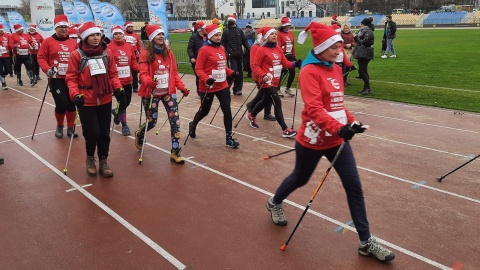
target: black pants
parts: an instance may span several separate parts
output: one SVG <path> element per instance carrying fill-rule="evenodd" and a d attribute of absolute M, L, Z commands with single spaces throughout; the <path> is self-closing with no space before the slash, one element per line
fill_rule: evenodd
<path fill-rule="evenodd" d="M 273 103 L 275 115 L 277 121 L 281 127 L 283 132 L 287 127 L 285 123 L 283 114 L 282 110 L 282 106 L 280 97 L 278 95 L 278 89 L 275 87 L 271 87 L 269 88 L 264 88 L 260 89 L 260 92 L 264 92 L 263 93 L 262 101 L 256 104 L 252 111 L 251 110 L 251 114 L 254 118 L 265 106 L 271 105 Z"/>
<path fill-rule="evenodd" d="M 196 63 L 191 63 L 192 68 L 194 72 L 196 79 L 195 77 L 196 88 L 197 94 L 199 90 L 199 78 L 196 73 L 195 69 Z"/>
<path fill-rule="evenodd" d="M 239 57 L 230 57 L 230 68 L 235 71 L 237 71 L 240 73 L 234 78 L 233 91 L 234 92 L 241 92 L 243 87 L 243 60 L 241 56 Z"/>
<path fill-rule="evenodd" d="M 361 241 L 366 241 L 370 237 L 369 224 L 367 219 L 366 208 L 361 183 L 352 149 L 349 143 L 346 144 L 334 165 L 334 169 L 338 174 L 342 182 L 344 188 L 346 192 L 348 205 L 352 219 Z M 273 198 L 273 202 L 279 204 L 298 188 L 303 186 L 308 182 L 321 158 L 324 156 L 331 162 L 340 146 L 322 150 L 316 150 L 304 147 L 300 143 L 296 142 L 295 149 L 296 155 L 295 166 L 291 174 L 287 176 L 278 188 Z"/>
<path fill-rule="evenodd" d="M 29 74 L 29 76 L 33 76 L 33 74 L 31 74 L 32 66 L 31 57 L 28 55 L 24 56 L 16 55 L 15 58 L 15 71 L 17 75 L 17 79 L 21 80 L 21 65 L 24 64 L 27 71 L 27 74 Z"/>
<path fill-rule="evenodd" d="M 370 89 L 369 77 L 368 70 L 368 65 L 370 61 L 369 59 L 358 59 L 359 70 L 358 70 L 360 78 L 363 80 L 364 84 L 363 90 L 364 89 Z"/>
<path fill-rule="evenodd" d="M 93 156 L 95 153 L 95 149 L 97 149 L 97 155 L 100 159 L 108 157 L 110 140 L 110 131 L 111 115 L 112 103 L 110 102 L 106 104 L 98 106 L 83 106 L 78 109 L 86 146 L 86 152 L 88 156 Z"/>
<path fill-rule="evenodd" d="M 283 77 L 287 75 L 288 73 L 287 83 L 286 88 L 291 88 L 291 86 L 294 80 L 295 76 L 295 68 L 291 69 L 287 69 L 283 68 L 282 71 L 281 75 L 280 82 L 283 82 Z M 285 55 L 288 61 L 294 61 L 294 59 L 293 55 L 289 54 L 287 55 Z M 282 85 L 279 85 L 279 89 L 280 89 Z"/>
<path fill-rule="evenodd" d="M 11 69 L 11 61 L 10 57 L 3 57 L 5 58 L 0 58 L 0 76 L 4 77 L 4 79 L 7 75 L 8 74 L 12 72 Z"/>
<path fill-rule="evenodd" d="M 251 101 L 247 103 L 247 107 L 249 112 L 252 112 L 255 105 L 263 100 L 263 95 L 264 97 L 265 92 L 260 90 L 259 88 L 257 93 L 255 96 Z M 264 104 L 264 115 L 270 115 L 271 113 L 272 102 L 268 104 Z M 258 89 L 258 84 L 257 83 L 257 87 Z"/>
<path fill-rule="evenodd" d="M 250 62 L 250 53 L 248 53 L 243 55 L 243 70 L 247 72 L 250 76 L 252 72 Z"/>
<path fill-rule="evenodd" d="M 69 96 L 69 90 L 66 84 L 65 79 L 50 78 L 50 83 L 49 85 L 51 93 L 55 103 L 55 112 L 58 114 L 64 114 L 68 111 L 69 112 L 75 112 L 76 110 L 75 106 L 73 102 Z"/>
<path fill-rule="evenodd" d="M 33 75 L 34 75 L 36 79 L 39 75 L 39 68 L 40 70 L 39 65 L 37 59 L 37 54 L 30 54 L 31 58 L 32 66 Z"/>
<path fill-rule="evenodd" d="M 213 101 L 213 97 L 216 96 L 220 103 L 220 107 L 224 115 L 223 122 L 224 120 L 224 127 L 227 132 L 232 131 L 232 116 L 230 104 L 231 102 L 231 97 L 230 92 L 228 87 L 217 92 L 211 93 L 200 92 L 201 106 L 199 110 L 195 115 L 193 121 L 195 126 L 206 116 L 207 116 L 211 108 Z"/>
<path fill-rule="evenodd" d="M 120 112 L 122 112 L 124 113 L 131 102 L 132 96 L 132 84 L 122 84 L 123 89 L 124 87 L 126 103 L 124 101 L 123 103 L 116 99 L 118 104 L 118 102 L 120 103 L 119 107 L 119 115 L 121 114 Z"/>

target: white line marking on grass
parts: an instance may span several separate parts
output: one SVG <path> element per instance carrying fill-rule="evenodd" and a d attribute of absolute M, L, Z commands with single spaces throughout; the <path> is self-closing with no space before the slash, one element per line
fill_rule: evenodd
<path fill-rule="evenodd" d="M 109 215 L 116 220 L 123 226 L 158 253 L 178 269 L 185 269 L 186 266 L 147 236 L 140 231 L 119 215 L 114 211 L 88 192 L 74 181 L 45 160 L 31 149 L 18 140 L 9 133 L 4 129 L 0 126 L 0 130 L 9 137 L 25 150 L 64 180 L 70 185 L 77 189 L 81 193 L 92 202 L 95 204 Z"/>
<path fill-rule="evenodd" d="M 75 188 L 72 188 L 65 191 L 68 192 L 69 192 L 77 190 L 77 188 L 73 187 Z M 92 184 L 88 184 L 81 186 L 83 188 L 88 187 L 94 185 Z"/>
<path fill-rule="evenodd" d="M 274 194 L 270 192 L 248 183 L 229 175 L 194 161 L 190 161 L 195 167 L 199 167 L 213 173 L 251 189 L 269 196 L 273 196 Z M 377 238 L 378 242 L 384 245 L 417 259 L 433 266 L 437 267 L 441 269 L 451 269 L 451 268 L 442 264 L 427 258 L 411 251 L 389 242 L 381 239 Z M 309 209 L 308 212 L 313 215 L 337 225 L 338 226 L 342 226 L 347 229 L 355 233 L 357 233 L 356 229 L 350 226 L 346 225 L 342 222 L 322 214 L 313 210 Z M 305 207 L 292 201 L 288 200 L 283 201 L 304 211 Z M 165 153 L 169 154 L 170 152 L 165 149 L 159 147 L 149 143 L 145 143 L 153 148 Z"/>
<path fill-rule="evenodd" d="M 456 88 L 443 87 L 439 86 L 424 85 L 408 83 L 394 82 L 385 81 L 375 80 L 369 80 L 372 82 L 376 82 L 388 84 L 392 84 L 410 86 L 427 88 L 440 89 L 459 91 L 466 92 L 480 93 L 480 91 L 476 90 L 472 90 Z"/>

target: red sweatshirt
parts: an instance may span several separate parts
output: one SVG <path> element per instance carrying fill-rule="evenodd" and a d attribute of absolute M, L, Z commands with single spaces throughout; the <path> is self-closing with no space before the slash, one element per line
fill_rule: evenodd
<path fill-rule="evenodd" d="M 0 58 L 5 58 L 10 57 L 9 46 L 9 36 L 5 31 L 4 33 L 0 35 Z"/>
<path fill-rule="evenodd" d="M 65 78 L 68 67 L 69 60 L 72 51 L 76 50 L 78 47 L 78 43 L 73 39 L 59 40 L 51 36 L 45 39 L 42 44 L 38 52 L 37 60 L 40 67 L 45 74 L 51 67 L 55 67 L 57 70 L 56 78 Z"/>
<path fill-rule="evenodd" d="M 38 54 L 39 49 L 41 46 L 44 40 L 44 38 L 37 32 L 33 33 L 35 34 L 28 33 L 28 34 L 31 38 L 33 42 L 32 47 L 30 50 L 30 54 Z"/>
<path fill-rule="evenodd" d="M 135 54 L 135 55 L 137 58 L 140 53 L 140 52 L 142 49 L 142 44 L 136 32 L 129 33 L 125 31 L 124 33 L 124 37 L 127 43 L 128 43 L 133 47 Z"/>
<path fill-rule="evenodd" d="M 255 43 L 251 46 L 250 53 L 250 63 L 253 63 L 255 59 L 256 55 L 256 53 L 260 47 L 261 46 L 257 43 Z M 252 79 L 256 82 L 258 83 L 259 82 L 259 78 L 257 74 L 252 70 Z"/>
<path fill-rule="evenodd" d="M 164 59 L 162 55 L 155 54 L 156 58 L 150 65 L 147 61 L 148 50 L 144 49 L 140 54 L 139 63 L 140 71 L 139 78 L 142 83 L 138 92 L 138 95 L 144 97 L 150 97 L 152 89 L 148 88 L 148 85 L 155 77 L 158 82 L 157 89 L 164 89 L 168 87 L 168 92 L 171 94 L 176 94 L 176 89 L 185 90 L 185 86 L 181 80 L 178 72 L 175 58 L 171 49 L 168 49 L 167 57 Z"/>
<path fill-rule="evenodd" d="M 291 31 L 286 32 L 282 31 L 278 31 L 277 34 L 277 42 L 279 47 L 283 50 L 284 54 L 286 54 L 291 53 L 295 58 L 296 56 L 293 32 Z"/>
<path fill-rule="evenodd" d="M 136 56 L 133 48 L 128 42 L 127 44 L 125 40 L 119 41 L 112 40 L 107 46 L 112 52 L 117 66 L 118 75 L 120 82 L 124 85 L 131 84 L 133 80 L 131 69 L 137 72 L 139 71 L 139 66 L 136 60 Z"/>
<path fill-rule="evenodd" d="M 235 72 L 227 67 L 227 58 L 225 52 L 224 46 L 204 45 L 199 49 L 195 68 L 195 72 L 199 78 L 199 91 L 211 93 L 219 91 L 224 89 L 228 87 L 228 83 L 225 76 L 230 76 Z M 214 78 L 215 81 L 211 88 L 206 85 L 206 81 L 210 78 Z"/>
<path fill-rule="evenodd" d="M 79 89 L 79 86 L 89 86 L 96 87 L 92 85 L 89 65 L 87 64 L 82 73 L 79 73 L 79 66 L 81 57 L 78 51 L 74 50 L 71 54 L 68 64 L 68 68 L 66 76 L 66 83 L 69 89 L 69 94 L 72 101 L 77 94 L 83 94 L 85 102 L 84 106 L 96 106 L 108 103 L 112 101 L 112 94 L 107 94 L 99 98 L 94 98 L 94 91 L 91 89 Z M 107 53 L 109 57 L 108 64 L 106 67 L 107 74 L 114 89 L 122 88 L 122 85 L 119 80 L 116 66 L 112 52 L 107 48 Z M 69 39 L 74 41 L 74 39 Z"/>
<path fill-rule="evenodd" d="M 277 46 L 273 47 L 268 47 L 264 45 L 257 50 L 254 61 L 251 65 L 252 70 L 254 74 L 258 74 L 261 88 L 278 87 L 280 79 L 282 68 L 293 69 L 294 67 L 294 63 L 287 60 L 281 48 Z M 261 79 L 265 76 L 269 76 L 272 80 L 268 82 L 265 82 Z"/>
<path fill-rule="evenodd" d="M 20 35 L 18 33 L 14 33 L 10 35 L 9 40 L 9 48 L 12 50 L 15 55 L 27 56 L 29 53 L 30 45 L 34 44 L 29 34 L 24 33 Z"/>
<path fill-rule="evenodd" d="M 301 70 L 299 76 L 299 88 L 301 89 L 302 97 L 305 105 L 301 115 L 302 121 L 296 140 L 305 147 L 318 150 L 328 149 L 339 145 L 344 141 L 336 132 L 346 124 L 355 121 L 354 117 L 344 106 L 344 94 L 342 69 L 337 64 L 330 68 L 323 66 L 312 64 L 307 64 Z"/>

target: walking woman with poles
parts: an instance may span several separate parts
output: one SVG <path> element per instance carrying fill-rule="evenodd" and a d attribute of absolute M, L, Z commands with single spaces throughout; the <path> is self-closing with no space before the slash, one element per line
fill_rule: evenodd
<path fill-rule="evenodd" d="M 63 132 L 65 117 L 67 122 L 67 136 L 79 137 L 74 132 L 74 123 L 76 115 L 76 110 L 74 102 L 69 98 L 69 91 L 65 79 L 70 56 L 72 52 L 79 48 L 75 39 L 70 39 L 68 34 L 69 26 L 67 15 L 62 14 L 55 17 L 54 20 L 55 33 L 51 36 L 46 38 L 39 49 L 37 57 L 39 66 L 47 76 L 50 90 L 55 103 L 55 108 L 54 112 L 56 121 L 56 126 L 55 137 L 60 138 L 64 136 Z"/>
<path fill-rule="evenodd" d="M 88 175 L 93 176 L 97 175 L 97 169 L 94 155 L 96 150 L 100 160 L 98 173 L 106 178 L 113 176 L 113 172 L 108 165 L 107 160 L 109 154 L 111 113 L 112 105 L 112 94 L 113 92 L 118 100 L 125 100 L 124 90 L 118 77 L 117 70 L 113 54 L 101 40 L 102 36 L 100 29 L 92 22 L 85 22 L 79 30 L 81 40 L 79 44 L 79 49 L 74 51 L 70 56 L 66 77 L 66 82 L 69 89 L 70 98 L 73 100 L 78 109 L 84 137 L 85 141 L 87 158 L 86 161 L 86 171 Z"/>
<path fill-rule="evenodd" d="M 339 33 L 327 26 L 313 21 L 299 36 L 299 43 L 304 43 L 306 36 L 306 31 L 311 31 L 314 46 L 303 63 L 299 76 L 300 87 L 303 100 L 305 104 L 302 114 L 302 121 L 296 141 L 295 149 L 296 155 L 295 166 L 291 174 L 286 177 L 276 191 L 274 196 L 267 201 L 266 206 L 271 213 L 271 217 L 274 223 L 281 226 L 287 225 L 287 220 L 283 212 L 282 203 L 292 192 L 306 184 L 312 175 L 321 158 L 325 156 L 339 175 L 347 195 L 347 200 L 351 216 L 359 237 L 358 248 L 359 254 L 367 256 L 373 255 L 380 261 L 389 261 L 394 259 L 394 253 L 379 244 L 374 237 L 370 234 L 362 188 L 352 149 L 348 141 L 352 139 L 355 134 L 364 132 L 367 127 L 356 121 L 354 117 L 344 106 L 344 91 L 342 69 L 335 62 L 341 50 L 343 41 Z M 309 204 L 310 205 L 316 194 L 315 192 Z"/>

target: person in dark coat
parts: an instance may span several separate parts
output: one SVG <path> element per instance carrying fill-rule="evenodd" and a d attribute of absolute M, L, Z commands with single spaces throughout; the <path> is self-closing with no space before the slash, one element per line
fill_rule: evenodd
<path fill-rule="evenodd" d="M 356 44 L 357 44 L 355 48 L 356 52 L 354 55 L 358 61 L 359 71 L 359 77 L 363 80 L 364 84 L 363 89 L 359 91 L 362 95 L 367 95 L 371 94 L 370 84 L 369 81 L 368 66 L 369 62 L 373 59 L 373 53 L 374 35 L 373 31 L 372 20 L 368 18 L 366 18 L 361 21 L 361 27 L 357 33 L 355 37 Z M 360 46 L 365 48 L 359 48 Z"/>
<path fill-rule="evenodd" d="M 148 36 L 146 32 L 146 28 L 149 24 L 149 22 L 147 21 L 143 24 L 145 25 L 141 27 L 141 40 L 147 41 L 149 40 Z"/>
<path fill-rule="evenodd" d="M 396 24 L 393 20 L 392 22 L 392 17 L 391 15 L 387 15 L 384 30 L 384 38 L 386 41 L 386 48 L 384 54 L 380 57 L 383 58 L 387 58 L 389 52 L 391 51 L 391 58 L 395 58 L 396 56 L 395 48 L 394 47 L 393 40 L 396 36 Z M 382 44 L 382 48 L 383 50 L 383 46 Z M 383 40 L 382 43 L 383 45 Z"/>
<path fill-rule="evenodd" d="M 200 96 L 199 91 L 199 78 L 196 73 L 195 71 L 196 61 L 196 57 L 197 59 L 199 49 L 204 45 L 205 39 L 205 23 L 202 21 L 200 21 L 195 24 L 195 28 L 196 28 L 195 32 L 190 38 L 187 47 L 187 52 L 189 56 L 191 65 L 193 70 L 194 70 L 196 78 L 195 83 L 196 81 L 196 90 L 198 95 Z"/>
<path fill-rule="evenodd" d="M 254 44 L 255 40 L 255 31 L 250 24 L 247 24 L 244 32 L 247 39 L 247 41 L 251 47 Z M 244 64 L 243 62 L 244 67 L 244 71 L 248 72 L 245 78 L 251 78 L 252 76 L 252 71 L 250 65 L 250 51 L 248 52 L 245 51 L 244 55 L 243 56 Z"/>

